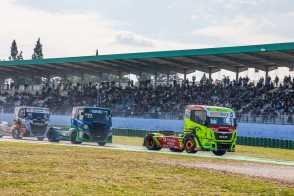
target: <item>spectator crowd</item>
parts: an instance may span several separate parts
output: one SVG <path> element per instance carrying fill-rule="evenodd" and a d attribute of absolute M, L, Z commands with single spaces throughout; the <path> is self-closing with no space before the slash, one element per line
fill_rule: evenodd
<path fill-rule="evenodd" d="M 226 77 L 219 81 L 213 81 L 204 77 L 198 82 L 188 80 L 180 82 L 174 81 L 168 84 L 159 84 L 155 85 L 153 81 L 142 81 L 135 85 L 133 81 L 129 81 L 127 85 L 121 86 L 114 82 L 90 83 L 85 84 L 73 83 L 68 81 L 47 83 L 37 86 L 32 86 L 26 85 L 22 86 L 8 85 L 1 88 L 0 97 L 0 105 L 4 112 L 13 112 L 13 108 L 20 105 L 49 107 L 52 113 L 65 114 L 70 113 L 73 106 L 82 106 L 86 105 L 108 107 L 112 109 L 114 115 L 125 116 L 165 117 L 170 114 L 170 117 L 177 118 L 182 115 L 185 105 L 190 104 L 202 104 L 223 106 L 234 108 L 238 115 L 263 116 L 267 118 L 274 118 L 280 115 L 288 115 L 290 121 L 294 113 L 294 79 L 289 76 L 280 81 L 278 77 L 272 80 L 271 78 L 261 79 L 256 83 L 250 81 L 248 77 L 241 78 L 237 81 L 232 81 Z"/>

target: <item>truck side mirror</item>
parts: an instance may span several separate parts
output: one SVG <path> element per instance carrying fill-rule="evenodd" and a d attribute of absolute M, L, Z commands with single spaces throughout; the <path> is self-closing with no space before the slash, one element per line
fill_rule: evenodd
<path fill-rule="evenodd" d="M 204 122 L 204 125 L 207 126 L 209 125 L 209 122 L 207 118 Z"/>
<path fill-rule="evenodd" d="M 237 127 L 238 125 L 237 119 L 234 119 L 234 126 Z"/>

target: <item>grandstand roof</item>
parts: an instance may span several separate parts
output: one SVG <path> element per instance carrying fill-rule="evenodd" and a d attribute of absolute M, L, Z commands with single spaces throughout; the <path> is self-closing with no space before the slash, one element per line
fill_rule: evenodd
<path fill-rule="evenodd" d="M 130 73 L 139 74 L 143 72 L 152 73 L 167 73 L 171 72 L 184 73 L 191 73 L 196 70 L 213 73 L 223 69 L 235 72 L 241 72 L 251 68 L 256 68 L 265 71 L 269 71 L 281 67 L 286 67 L 293 68 L 294 62 L 294 41 L 287 43 L 283 43 L 243 46 L 200 49 L 165 51 L 121 54 L 116 54 L 92 56 L 71 57 L 61 58 L 51 58 L 39 60 L 5 61 L 0 61 L 0 76 L 11 77 L 21 75 L 56 75 L 66 73 L 76 74 L 87 73 L 95 75 L 102 72 L 108 73 L 119 74 Z"/>

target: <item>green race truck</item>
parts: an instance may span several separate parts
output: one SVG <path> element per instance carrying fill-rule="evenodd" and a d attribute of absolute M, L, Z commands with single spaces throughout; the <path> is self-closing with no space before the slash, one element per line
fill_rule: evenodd
<path fill-rule="evenodd" d="M 198 151 L 212 151 L 215 155 L 220 156 L 224 155 L 227 152 L 233 152 L 235 151 L 237 136 L 237 126 L 235 113 L 232 109 L 223 107 L 212 106 L 202 105 L 188 105 L 185 110 L 184 119 L 184 131 L 180 134 L 170 134 L 168 135 L 160 133 L 151 133 L 146 135 L 144 139 L 144 145 L 150 150 L 159 150 L 162 148 L 168 148 L 172 151 L 179 152 L 185 151 L 188 153 L 195 153 Z"/>

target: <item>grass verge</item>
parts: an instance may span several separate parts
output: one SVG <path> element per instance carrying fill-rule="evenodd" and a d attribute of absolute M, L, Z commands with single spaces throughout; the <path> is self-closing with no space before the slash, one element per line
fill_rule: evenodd
<path fill-rule="evenodd" d="M 294 189 L 279 183 L 272 182 L 250 177 L 194 168 L 188 168 L 181 166 L 177 166 L 170 164 L 163 164 L 162 160 L 174 161 L 173 159 L 181 160 L 181 157 L 176 157 L 150 153 L 139 153 L 75 147 L 18 143 L 8 142 L 0 142 L 0 189 L 1 195 L 254 195 L 258 194 L 263 195 L 290 195 L 294 193 Z M 202 161 L 202 158 L 194 158 L 189 161 Z"/>

